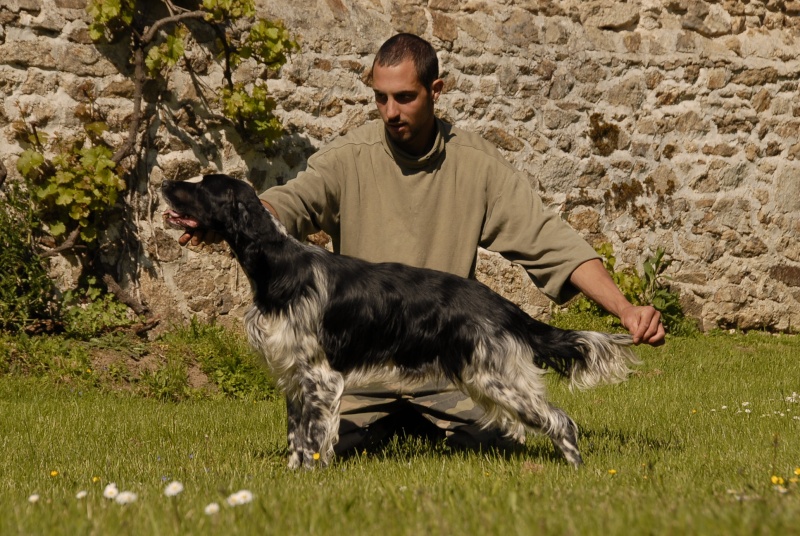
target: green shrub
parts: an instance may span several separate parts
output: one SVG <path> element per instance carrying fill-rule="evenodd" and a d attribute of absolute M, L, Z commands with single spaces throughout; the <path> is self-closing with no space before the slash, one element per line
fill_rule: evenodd
<path fill-rule="evenodd" d="M 55 288 L 44 263 L 34 250 L 32 231 L 36 221 L 27 191 L 17 184 L 9 182 L 0 196 L 0 201 L 4 206 L 0 213 L 0 329 L 16 331 L 39 321 L 58 317 Z"/>
<path fill-rule="evenodd" d="M 259 400 L 273 398 L 276 392 L 269 375 L 260 358 L 252 351 L 244 337 L 214 324 L 202 324 L 193 319 L 189 325 L 175 330 L 164 336 L 162 341 L 176 352 L 190 355 L 197 361 L 201 369 L 219 390 L 221 395 L 238 399 Z"/>
<path fill-rule="evenodd" d="M 679 297 L 668 285 L 664 272 L 672 262 L 664 258 L 665 252 L 660 246 L 654 255 L 645 259 L 641 276 L 632 268 L 616 270 L 616 258 L 611 244 L 605 243 L 596 249 L 612 279 L 629 302 L 635 305 L 651 305 L 660 312 L 666 332 L 674 335 L 685 336 L 696 334 L 698 330 L 695 322 L 686 317 L 680 304 Z M 602 318 L 609 327 L 615 327 L 620 325 L 618 320 L 592 301 L 584 297 L 579 297 L 568 306 L 568 313 L 575 315 L 588 315 Z M 562 319 L 563 323 L 570 323 L 570 320 Z"/>
<path fill-rule="evenodd" d="M 135 319 L 127 306 L 123 304 L 111 294 L 105 293 L 97 286 L 96 278 L 90 277 L 87 281 L 86 285 L 76 290 L 64 292 L 63 319 L 63 325 L 64 331 L 68 336 L 83 340 L 87 340 L 114 329 L 133 325 Z"/>
<path fill-rule="evenodd" d="M 140 379 L 140 392 L 146 395 L 164 401 L 181 401 L 190 398 L 192 394 L 189 384 L 186 364 L 180 356 L 169 356 L 165 362 L 158 368 L 152 371 L 145 371 Z"/>

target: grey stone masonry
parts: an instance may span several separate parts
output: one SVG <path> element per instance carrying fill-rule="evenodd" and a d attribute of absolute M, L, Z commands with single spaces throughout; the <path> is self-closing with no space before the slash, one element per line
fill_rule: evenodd
<path fill-rule="evenodd" d="M 204 47 L 189 48 L 188 55 L 200 85 L 179 68 L 169 75 L 167 92 L 145 95 L 147 124 L 139 143 L 141 186 L 125 198 L 136 208 L 136 230 L 141 246 L 132 258 L 116 250 L 126 285 L 165 318 L 213 317 L 239 318 L 249 299 L 249 284 L 223 246 L 201 251 L 176 246 L 176 232 L 162 227 L 159 187 L 164 178 L 184 178 L 214 170 L 249 179 L 259 190 L 290 179 L 303 169 L 308 155 L 337 136 L 376 116 L 367 77 L 374 52 L 384 40 L 400 30 L 421 34 L 438 48 L 446 92 L 437 105 L 441 116 L 492 141 L 514 165 L 528 174 L 546 202 L 593 244 L 612 243 L 620 265 L 638 267 L 661 246 L 673 261 L 667 273 L 685 309 L 704 329 L 729 328 L 798 331 L 800 316 L 800 1 L 604 0 L 296 0 L 256 1 L 260 15 L 283 20 L 303 47 L 268 84 L 288 133 L 268 154 L 245 146 L 232 132 L 193 105 L 201 88 L 219 88 L 222 74 Z M 69 139 L 82 129 L 75 112 L 88 105 L 87 86 L 110 127 L 108 142 L 120 143 L 133 110 L 130 65 L 124 46 L 96 46 L 89 40 L 85 0 L 4 0 L 0 5 L 0 157 L 13 181 L 22 147 L 14 135 L 15 123 L 24 117 L 49 135 Z M 548 316 L 551 307 L 519 270 L 489 252 L 480 252 L 479 278 L 537 316 Z M 74 277 L 69 259 L 55 259 L 53 272 L 64 286 Z M 245 70 L 241 80 L 248 83 L 263 73 Z"/>

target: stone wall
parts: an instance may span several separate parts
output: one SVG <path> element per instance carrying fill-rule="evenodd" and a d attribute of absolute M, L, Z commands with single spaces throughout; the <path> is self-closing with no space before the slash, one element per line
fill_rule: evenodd
<path fill-rule="evenodd" d="M 704 328 L 731 327 L 795 331 L 800 323 L 800 101 L 798 90 L 800 40 L 800 1 L 754 0 L 749 2 L 672 0 L 608 1 L 458 0 L 257 1 L 261 14 L 282 19 L 301 39 L 302 49 L 270 84 L 289 134 L 269 155 L 237 148 L 233 135 L 189 104 L 197 88 L 182 74 L 170 76 L 171 94 L 150 95 L 147 111 L 150 122 L 138 169 L 150 178 L 127 199 L 137 208 L 136 226 L 142 247 L 131 255 L 135 270 L 120 270 L 128 285 L 165 317 L 240 315 L 249 284 L 222 247 L 215 252 L 180 249 L 173 232 L 162 229 L 158 188 L 163 179 L 219 170 L 248 179 L 259 189 L 293 178 L 317 147 L 376 115 L 365 77 L 377 46 L 397 31 L 410 31 L 430 39 L 439 50 L 446 93 L 439 102 L 439 113 L 462 128 L 478 131 L 496 144 L 512 163 L 528 173 L 546 201 L 594 245 L 611 241 L 620 263 L 637 266 L 661 245 L 673 260 L 669 273 L 688 314 L 700 320 Z M 22 110 L 45 131 L 67 137 L 79 126 L 74 110 L 86 105 L 85 84 L 89 82 L 118 140 L 131 113 L 132 84 L 122 49 L 95 46 L 88 40 L 83 0 L 4 0 L 0 12 L 0 157 L 12 174 L 20 147 L 11 134 Z M 480 278 L 536 314 L 547 315 L 549 305 L 518 270 L 487 252 L 481 252 Z M 195 50 L 193 59 L 210 88 L 219 83 L 219 72 Z"/>

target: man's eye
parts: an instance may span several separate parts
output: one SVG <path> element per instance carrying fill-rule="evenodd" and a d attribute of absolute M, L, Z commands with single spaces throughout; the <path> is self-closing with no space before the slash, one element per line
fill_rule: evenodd
<path fill-rule="evenodd" d="M 384 94 L 379 93 L 375 93 L 375 98 L 378 103 L 382 104 L 386 103 L 388 97 Z"/>

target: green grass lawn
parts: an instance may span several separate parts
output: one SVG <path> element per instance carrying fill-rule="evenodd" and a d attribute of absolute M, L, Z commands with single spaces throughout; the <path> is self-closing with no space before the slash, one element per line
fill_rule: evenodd
<path fill-rule="evenodd" d="M 412 438 L 396 440 L 383 449 L 341 461 L 324 470 L 290 471 L 285 468 L 284 405 L 271 399 L 193 398 L 172 402 L 70 382 L 6 373 L 0 380 L 0 534 L 377 534 L 384 536 L 399 534 L 800 534 L 800 348 L 800 337 L 720 334 L 694 338 L 671 338 L 664 347 L 636 349 L 645 362 L 626 384 L 572 393 L 565 384 L 549 376 L 552 400 L 566 410 L 582 428 L 580 444 L 586 465 L 577 471 L 557 456 L 546 438 L 530 437 L 525 451 L 510 453 L 460 452 Z M 124 506 L 103 497 L 103 489 L 111 482 L 138 495 L 135 502 Z M 225 498 L 243 488 L 253 493 L 252 502 L 230 507 Z M 183 484 L 185 490 L 174 498 L 163 495 L 166 485 L 175 479 Z M 220 504 L 220 512 L 208 516 L 203 509 L 211 502 Z"/>

